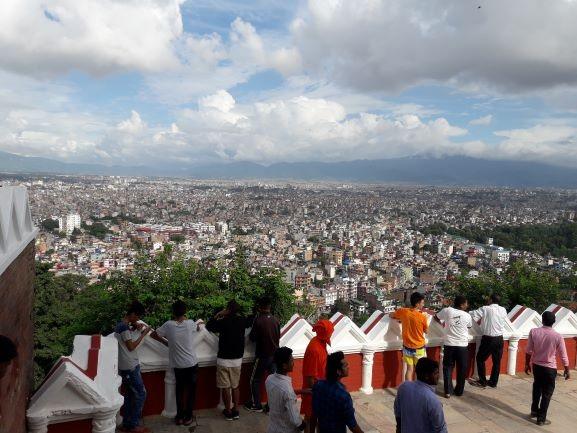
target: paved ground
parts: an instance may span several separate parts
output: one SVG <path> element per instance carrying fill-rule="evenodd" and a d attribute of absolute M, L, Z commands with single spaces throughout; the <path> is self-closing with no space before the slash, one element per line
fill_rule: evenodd
<path fill-rule="evenodd" d="M 498 389 L 488 388 L 484 390 L 468 386 L 463 397 L 447 399 L 441 397 L 450 433 L 492 433 L 513 432 L 517 433 L 538 432 L 566 432 L 577 431 L 577 372 L 573 372 L 576 378 L 566 382 L 558 376 L 557 386 L 550 406 L 549 415 L 552 425 L 538 428 L 528 417 L 531 395 L 532 378 L 521 375 L 517 377 L 502 376 Z M 353 394 L 359 423 L 365 432 L 377 433 L 394 432 L 394 418 L 392 410 L 396 389 L 376 390 L 373 395 Z M 250 413 L 242 409 L 240 421 L 225 421 L 216 409 L 201 411 L 197 414 L 198 426 L 190 431 L 196 433 L 265 433 L 268 420 L 268 415 Z M 150 417 L 145 420 L 146 425 L 156 433 L 188 432 L 188 428 L 173 426 L 167 419 L 160 417 Z"/>

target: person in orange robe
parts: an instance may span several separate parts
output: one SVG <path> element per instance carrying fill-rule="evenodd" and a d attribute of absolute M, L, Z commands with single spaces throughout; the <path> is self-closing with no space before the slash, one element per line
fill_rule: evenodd
<path fill-rule="evenodd" d="M 316 425 L 313 415 L 311 390 L 316 381 L 325 379 L 326 371 L 326 363 L 328 354 L 326 347 L 330 343 L 330 339 L 334 331 L 334 324 L 329 320 L 324 319 L 318 321 L 313 327 L 316 336 L 310 341 L 305 352 L 303 363 L 303 388 L 301 409 L 300 411 L 304 416 L 305 421 L 307 428 L 306 432 L 315 433 Z"/>

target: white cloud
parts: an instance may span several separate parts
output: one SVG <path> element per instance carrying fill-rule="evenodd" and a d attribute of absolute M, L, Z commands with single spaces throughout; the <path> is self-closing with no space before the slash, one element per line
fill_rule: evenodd
<path fill-rule="evenodd" d="M 306 68 L 313 73 L 333 79 L 342 84 L 366 91 L 397 91 L 420 83 L 441 82 L 472 90 L 484 88 L 496 89 L 507 92 L 517 92 L 577 84 L 577 29 L 577 2 L 565 0 L 510 0 L 503 2 L 484 2 L 480 10 L 475 2 L 443 0 L 366 0 L 348 1 L 326 0 L 308 0 L 306 9 L 293 22 L 292 31 Z"/>
<path fill-rule="evenodd" d="M 487 126 L 490 125 L 493 119 L 493 114 L 488 114 L 490 115 L 483 116 L 479 118 L 474 119 L 469 122 L 469 125 L 483 126 Z"/>
<path fill-rule="evenodd" d="M 539 124 L 529 128 L 497 131 L 494 134 L 503 138 L 495 150 L 499 159 L 527 160 L 553 163 L 558 165 L 577 166 L 577 126 L 573 125 L 560 123 L 556 121 L 549 121 L 551 122 Z"/>
<path fill-rule="evenodd" d="M 0 68 L 34 76 L 48 76 L 65 73 L 71 70 L 80 70 L 97 75 L 126 70 L 153 71 L 164 70 L 178 66 L 178 60 L 173 49 L 173 43 L 183 32 L 180 6 L 185 0 L 1 0 L 0 6 Z"/>

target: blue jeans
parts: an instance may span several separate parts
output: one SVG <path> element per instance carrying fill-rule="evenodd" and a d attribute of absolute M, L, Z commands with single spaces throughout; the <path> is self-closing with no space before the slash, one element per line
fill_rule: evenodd
<path fill-rule="evenodd" d="M 146 400 L 146 390 L 141 375 L 140 366 L 136 366 L 133 370 L 120 370 L 119 372 L 122 378 L 122 382 L 125 388 L 125 392 L 123 410 L 123 426 L 128 429 L 131 429 L 139 425 L 145 400 Z"/>

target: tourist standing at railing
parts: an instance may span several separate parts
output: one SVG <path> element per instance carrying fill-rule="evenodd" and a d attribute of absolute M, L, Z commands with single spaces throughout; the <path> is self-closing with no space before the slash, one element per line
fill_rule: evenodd
<path fill-rule="evenodd" d="M 291 349 L 287 347 L 283 347 L 276 350 L 273 357 L 276 372 L 268 376 L 265 383 L 268 399 L 269 411 L 269 422 L 267 433 L 294 433 L 305 430 L 306 424 L 301 418 L 299 412 L 296 394 L 293 389 L 292 380 L 288 373 L 293 372 L 294 362 Z"/>
<path fill-rule="evenodd" d="M 316 382 L 325 378 L 326 372 L 327 357 L 328 355 L 326 347 L 330 343 L 330 339 L 334 331 L 334 324 L 329 320 L 324 319 L 318 321 L 312 328 L 316 335 L 309 343 L 306 349 L 303 360 L 303 392 L 300 412 L 304 415 L 307 426 L 305 431 L 314 433 L 316 426 L 313 419 L 313 411 L 311 390 Z"/>
<path fill-rule="evenodd" d="M 196 386 L 198 367 L 195 346 L 195 336 L 199 330 L 198 325 L 192 320 L 186 318 L 187 305 L 180 300 L 173 303 L 172 308 L 173 319 L 166 322 L 150 335 L 151 337 L 167 345 L 169 354 L 169 368 L 173 369 L 175 377 L 175 384 L 177 413 L 175 419 L 176 425 L 190 426 L 193 422 L 193 411 L 196 393 Z"/>
<path fill-rule="evenodd" d="M 341 382 L 341 379 L 347 377 L 349 372 L 348 362 L 346 360 L 342 351 L 339 351 L 327 356 L 326 379 L 316 382 L 312 389 L 313 409 L 313 416 L 319 428 L 319 433 L 346 433 L 347 427 L 354 433 L 363 433 L 355 418 L 355 412 L 352 399 L 345 387 Z"/>
<path fill-rule="evenodd" d="M 219 338 L 217 358 L 216 381 L 217 387 L 221 390 L 225 406 L 223 413 L 226 420 L 234 420 L 239 419 L 239 413 L 237 408 L 239 403 L 239 387 L 243 357 L 245 346 L 245 329 L 252 325 L 252 321 L 250 321 L 240 314 L 240 306 L 236 301 L 230 300 L 225 309 L 219 312 L 211 319 L 206 323 L 206 330 L 219 334 Z"/>
<path fill-rule="evenodd" d="M 417 381 L 406 381 L 400 385 L 394 403 L 394 413 L 397 425 L 396 430 L 397 433 L 447 433 L 447 426 L 444 415 L 442 405 L 435 392 L 435 388 L 439 380 L 439 366 L 437 362 L 428 358 L 422 358 L 417 362 L 416 369 Z"/>
<path fill-rule="evenodd" d="M 497 386 L 500 372 L 500 367 L 503 351 L 503 334 L 507 318 L 507 312 L 505 308 L 499 305 L 500 297 L 496 294 L 492 294 L 489 299 L 490 304 L 470 312 L 472 319 L 477 322 L 481 321 L 482 336 L 480 346 L 477 353 L 476 358 L 478 374 L 478 380 L 470 383 L 484 389 L 487 385 L 493 388 Z M 487 382 L 485 361 L 490 357 L 492 358 L 492 366 L 490 378 Z"/>
<path fill-rule="evenodd" d="M 428 323 L 426 315 L 422 312 L 425 302 L 424 295 L 418 292 L 413 292 L 410 298 L 411 308 L 401 308 L 392 313 L 390 317 L 401 322 L 402 328 L 403 350 L 403 362 L 406 366 L 405 380 L 412 381 L 414 377 L 415 366 L 420 358 L 426 357 L 425 340 L 425 334 L 428 330 Z"/>
<path fill-rule="evenodd" d="M 250 381 L 251 399 L 244 405 L 247 410 L 258 412 L 263 412 L 263 407 L 261 401 L 260 388 L 263 378 L 266 373 L 272 374 L 275 370 L 275 366 L 273 358 L 275 353 L 279 346 L 280 334 L 280 323 L 278 319 L 271 314 L 271 300 L 268 298 L 262 298 L 258 304 L 258 313 L 254 320 L 249 337 L 251 341 L 255 342 L 255 361 Z"/>
<path fill-rule="evenodd" d="M 151 431 L 140 425 L 144 403 L 146 399 L 146 390 L 141 376 L 140 365 L 137 349 L 144 338 L 151 328 L 139 322 L 145 311 L 143 305 L 139 301 L 134 301 L 129 307 L 125 316 L 117 325 L 114 332 L 115 337 L 118 341 L 118 365 L 119 371 L 125 391 L 123 410 L 123 423 L 120 429 L 121 432 L 144 433 Z"/>
<path fill-rule="evenodd" d="M 468 354 L 469 330 L 472 326 L 472 318 L 466 311 L 468 307 L 468 300 L 463 296 L 459 295 L 454 298 L 454 306 L 445 308 L 436 314 L 436 318 L 444 323 L 444 332 L 443 341 L 444 347 L 443 354 L 443 370 L 444 392 L 446 398 L 450 398 L 451 394 L 458 396 L 463 395 L 468 365 Z M 456 384 L 453 388 L 452 375 L 455 364 L 457 371 Z"/>
<path fill-rule="evenodd" d="M 554 391 L 557 372 L 557 355 L 562 360 L 564 367 L 564 376 L 566 381 L 570 378 L 569 363 L 564 339 L 562 335 L 551 328 L 556 320 L 554 312 L 547 311 L 542 314 L 542 321 L 543 327 L 532 329 L 529 334 L 526 350 L 525 373 L 528 374 L 533 371 L 534 380 L 532 394 L 531 417 L 537 417 L 536 421 L 537 425 L 547 425 L 551 423 L 547 418 L 548 407 Z"/>

